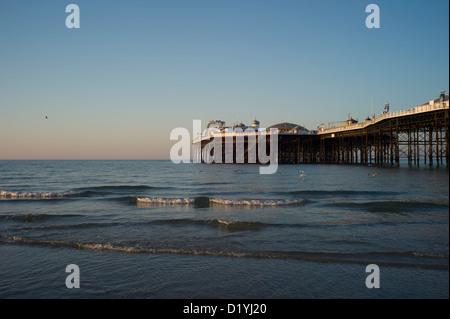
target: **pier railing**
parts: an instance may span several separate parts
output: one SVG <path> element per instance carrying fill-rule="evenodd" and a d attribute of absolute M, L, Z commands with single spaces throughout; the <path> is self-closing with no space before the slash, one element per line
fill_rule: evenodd
<path fill-rule="evenodd" d="M 426 104 L 414 107 L 412 109 L 393 112 L 382 114 L 377 118 L 373 120 L 369 120 L 361 123 L 351 124 L 344 126 L 339 127 L 335 127 L 324 129 L 318 132 L 319 135 L 339 132 L 353 130 L 362 129 L 377 123 L 386 119 L 406 116 L 429 112 L 444 109 L 449 109 L 449 100 L 433 104 Z"/>

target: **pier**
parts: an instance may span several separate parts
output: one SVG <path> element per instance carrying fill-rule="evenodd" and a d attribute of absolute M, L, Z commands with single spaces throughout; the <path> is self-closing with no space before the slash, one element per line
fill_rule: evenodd
<path fill-rule="evenodd" d="M 409 166 L 418 166 L 422 163 L 424 164 L 449 167 L 449 138 L 448 134 L 449 120 L 449 95 L 441 94 L 440 98 L 418 106 L 413 109 L 383 114 L 377 118 L 359 123 L 319 130 L 318 134 L 320 138 L 319 163 L 350 164 L 368 164 L 400 166 L 400 158 L 407 158 Z"/>
<path fill-rule="evenodd" d="M 379 117 L 368 118 L 360 123 L 351 118 L 337 126 L 319 127 L 317 131 L 310 131 L 303 127 L 290 123 L 281 123 L 272 126 L 266 129 L 276 129 L 278 133 L 278 164 L 352 164 L 400 166 L 400 159 L 407 159 L 409 167 L 424 165 L 449 167 L 449 95 L 441 91 L 440 97 L 408 110 L 389 112 L 388 105 Z M 219 124 L 216 130 L 194 141 L 194 156 L 205 162 L 205 155 L 201 156 L 202 151 L 210 147 L 206 157 L 213 156 L 213 152 L 221 151 L 220 158 L 222 163 L 258 163 L 253 160 L 252 154 L 256 154 L 255 146 L 251 143 L 253 135 L 257 142 L 262 133 L 258 132 L 259 122 L 255 120 L 250 128 L 256 132 L 246 130 L 246 126 L 241 123 L 233 128 L 239 127 L 243 133 L 236 133 L 231 128 L 228 132 L 222 121 L 210 121 Z M 224 143 L 220 150 L 212 151 L 211 144 L 214 138 L 229 139 L 228 147 Z M 244 155 L 236 156 L 240 147 L 244 149 Z M 270 152 L 269 145 L 266 145 L 266 153 Z M 241 138 L 243 143 L 237 143 Z"/>

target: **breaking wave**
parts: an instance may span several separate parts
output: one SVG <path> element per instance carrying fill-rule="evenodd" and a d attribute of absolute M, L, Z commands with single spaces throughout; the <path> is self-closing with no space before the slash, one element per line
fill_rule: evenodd
<path fill-rule="evenodd" d="M 141 192 L 153 189 L 166 189 L 172 187 L 154 187 L 146 185 L 105 185 L 99 186 L 77 188 L 67 191 L 42 191 L 38 192 L 14 191 L 0 190 L 0 199 L 56 199 L 80 197 L 89 197 L 93 196 L 132 192 Z"/>
<path fill-rule="evenodd" d="M 378 191 L 368 191 L 360 190 L 356 191 L 348 190 L 296 190 L 298 191 L 278 192 L 280 193 L 294 195 L 300 195 L 323 196 L 328 196 L 326 197 L 333 196 L 390 196 L 400 194 L 396 192 Z"/>
<path fill-rule="evenodd" d="M 304 201 L 303 199 L 297 200 L 299 199 L 229 199 L 211 198 L 210 201 L 211 203 L 226 206 L 255 206 L 266 207 L 285 206 L 298 205 L 303 203 Z"/>
<path fill-rule="evenodd" d="M 38 222 L 67 217 L 78 217 L 83 215 L 73 214 L 19 214 L 15 215 L 13 214 L 9 214 L 7 215 L 0 215 L 0 220 L 10 220 L 26 222 Z"/>
<path fill-rule="evenodd" d="M 35 227 L 24 227 L 21 229 L 26 230 L 47 230 L 68 229 L 78 229 L 91 228 L 108 227 L 112 226 L 119 225 L 119 223 L 82 223 L 78 224 L 71 224 L 51 225 Z"/>
<path fill-rule="evenodd" d="M 448 270 L 448 256 L 425 254 L 427 258 L 426 262 L 417 260 L 418 256 L 423 256 L 424 254 L 412 251 L 404 252 L 383 252 L 349 253 L 315 252 L 303 251 L 233 251 L 208 249 L 180 248 L 158 248 L 135 246 L 117 245 L 109 243 L 87 243 L 36 239 L 25 237 L 4 235 L 0 233 L 0 243 L 12 243 L 26 245 L 47 246 L 55 248 L 70 248 L 82 250 L 90 250 L 116 252 L 120 252 L 132 254 L 159 254 L 190 255 L 242 258 L 279 259 L 292 259 L 315 262 L 326 263 L 339 263 L 360 264 L 365 265 L 373 263 L 373 257 L 378 257 L 376 262 L 378 266 L 407 267 Z M 399 257 L 397 261 L 384 261 L 385 257 L 391 257 L 393 256 Z"/>
<path fill-rule="evenodd" d="M 208 227 L 215 228 L 232 232 L 234 231 L 238 231 L 257 230 L 273 226 L 284 226 L 282 225 L 265 223 L 261 222 L 249 221 L 230 221 L 218 219 L 204 220 L 180 219 L 171 219 L 167 220 L 160 220 L 152 221 L 151 224 L 184 225 L 206 226 Z"/>
<path fill-rule="evenodd" d="M 195 200 L 191 198 L 152 198 L 146 197 L 140 198 L 142 197 L 137 197 L 136 199 L 138 203 L 152 204 L 161 205 L 187 205 L 192 204 L 196 201 Z"/>
<path fill-rule="evenodd" d="M 136 197 L 137 204 L 162 205 L 193 205 L 202 207 L 215 206 L 236 206 L 259 207 L 267 207 L 290 206 L 300 205 L 305 203 L 305 200 L 301 199 L 235 199 L 213 198 L 204 197 L 188 198 L 162 198 L 140 197 Z"/>
<path fill-rule="evenodd" d="M 44 199 L 63 198 L 81 196 L 84 194 L 87 195 L 87 193 L 82 191 L 77 191 L 55 192 L 26 192 L 12 191 L 8 191 L 0 190 L 0 199 Z"/>
<path fill-rule="evenodd" d="M 138 190 L 136 191 L 143 190 L 147 190 L 156 188 L 151 186 L 145 185 L 105 185 L 101 186 L 97 186 L 78 188 L 75 190 L 84 191 L 133 191 Z M 170 187 L 163 187 L 165 188 L 158 187 L 158 189 L 163 189 L 168 188 Z"/>

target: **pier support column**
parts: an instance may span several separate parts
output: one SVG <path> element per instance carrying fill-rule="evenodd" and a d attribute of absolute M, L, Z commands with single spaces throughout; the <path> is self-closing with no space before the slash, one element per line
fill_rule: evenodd
<path fill-rule="evenodd" d="M 445 129 L 445 151 L 446 163 L 446 167 L 449 168 L 449 145 L 448 128 L 448 124 L 446 124 L 444 125 Z"/>
<path fill-rule="evenodd" d="M 412 157 L 411 138 L 411 127 L 409 127 L 408 130 L 408 156 L 407 154 L 408 160 L 408 166 L 411 167 L 412 165 Z"/>
<path fill-rule="evenodd" d="M 436 164 L 438 168 L 440 166 L 440 162 L 439 141 L 439 132 L 437 116 L 435 113 L 435 126 L 436 144 Z"/>
<path fill-rule="evenodd" d="M 399 127 L 398 118 L 396 121 L 396 133 L 395 150 L 395 159 L 397 167 L 401 166 L 400 165 L 399 147 Z"/>
<path fill-rule="evenodd" d="M 390 121 L 389 134 L 390 139 L 389 142 L 389 158 L 390 166 L 392 167 L 394 163 L 393 160 L 393 134 L 392 125 L 392 121 Z"/>
<path fill-rule="evenodd" d="M 429 165 L 432 166 L 433 164 L 433 151 L 432 146 L 433 142 L 432 138 L 433 134 L 433 129 L 431 125 L 429 128 L 429 153 Z"/>
<path fill-rule="evenodd" d="M 417 127 L 416 130 L 416 146 L 417 162 L 417 166 L 420 166 L 420 142 L 419 131 L 419 127 Z"/>

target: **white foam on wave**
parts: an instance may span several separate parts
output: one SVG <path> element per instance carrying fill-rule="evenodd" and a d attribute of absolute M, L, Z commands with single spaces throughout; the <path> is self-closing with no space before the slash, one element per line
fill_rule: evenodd
<path fill-rule="evenodd" d="M 211 203 L 220 205 L 229 206 L 251 206 L 270 207 L 296 205 L 300 204 L 304 200 L 290 199 L 231 199 L 211 198 L 210 201 Z"/>
<path fill-rule="evenodd" d="M 110 243 L 92 243 L 72 242 L 52 240 L 43 240 L 17 236 L 11 236 L 0 234 L 0 238 L 7 239 L 19 244 L 29 244 L 46 246 L 75 248 L 81 250 L 110 251 L 116 252 L 131 253 L 164 254 L 187 255 L 220 256 L 229 257 L 247 257 L 247 253 L 214 251 L 204 250 L 176 248 L 152 248 L 150 247 L 146 248 L 135 246 L 124 246 L 114 245 Z"/>
<path fill-rule="evenodd" d="M 231 221 L 221 220 L 217 220 L 218 223 L 224 225 L 228 226 L 233 224 L 235 222 Z"/>
<path fill-rule="evenodd" d="M 263 207 L 271 207 L 282 206 L 297 205 L 302 203 L 304 201 L 301 199 L 235 199 L 212 198 L 208 198 L 209 204 L 221 206 L 240 206 Z M 197 203 L 195 198 L 159 198 L 141 197 L 137 197 L 137 202 L 140 203 L 160 205 L 188 205 Z"/>
<path fill-rule="evenodd" d="M 157 204 L 162 205 L 188 205 L 194 203 L 194 199 L 190 198 L 157 198 L 141 197 L 137 197 L 138 204 L 139 203 Z"/>
<path fill-rule="evenodd" d="M 19 198 L 35 199 L 56 198 L 62 198 L 76 195 L 81 193 L 81 191 L 77 191 L 57 192 L 26 192 L 12 191 L 8 191 L 0 190 L 0 198 L 12 199 Z"/>

